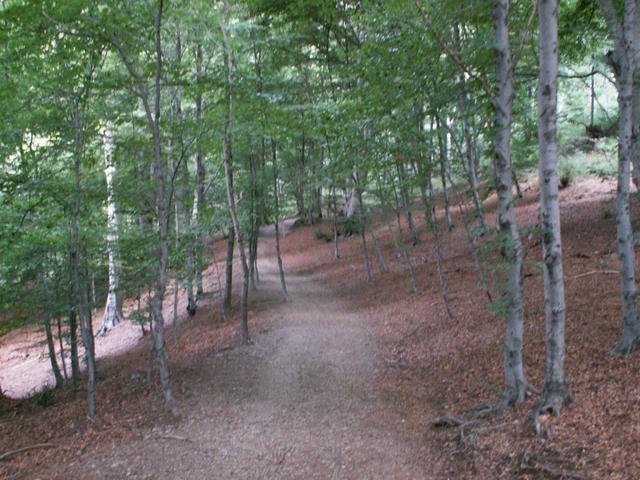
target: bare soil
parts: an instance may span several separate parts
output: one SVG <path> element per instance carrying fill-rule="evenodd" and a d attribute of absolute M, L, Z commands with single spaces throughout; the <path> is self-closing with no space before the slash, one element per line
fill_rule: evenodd
<path fill-rule="evenodd" d="M 252 292 L 250 322 L 253 345 L 239 346 L 237 318 L 221 320 L 215 266 L 207 270 L 207 294 L 195 317 L 178 323 L 175 341 L 169 332 L 168 343 L 174 385 L 183 415 L 177 421 L 163 413 L 157 385 L 147 388 L 143 382 L 147 353 L 147 339 L 99 361 L 98 417 L 86 420 L 83 392 L 56 392 L 53 405 L 41 409 L 28 400 L 0 405 L 0 452 L 48 441 L 56 447 L 24 452 L 0 462 L 0 478 L 144 478 L 153 479 L 228 478 L 247 479 L 280 478 L 400 479 L 491 478 L 600 478 L 623 479 L 640 478 L 640 384 L 640 355 L 614 357 L 606 355 L 622 331 L 618 276 L 604 272 L 617 269 L 613 183 L 586 179 L 561 192 L 567 299 L 567 369 L 574 401 L 558 419 L 544 418 L 544 435 L 533 435 L 529 414 L 539 400 L 533 395 L 524 405 L 504 414 L 481 419 L 463 430 L 433 426 L 445 413 L 463 418 L 498 399 L 502 386 L 501 349 L 504 323 L 488 310 L 458 214 L 454 216 L 455 230 L 441 235 L 446 243 L 444 267 L 454 318 L 446 316 L 439 289 L 432 235 L 422 230 L 421 243 L 409 252 L 418 274 L 419 296 L 412 293 L 403 259 L 396 256 L 385 218 L 375 225 L 391 272 L 379 274 L 373 250 L 374 281 L 366 282 L 359 237 L 341 241 L 341 260 L 332 259 L 332 245 L 314 238 L 315 228 L 331 229 L 329 225 L 294 228 L 282 241 L 290 300 L 285 302 L 279 289 L 272 234 L 267 228 L 261 241 L 259 290 Z M 544 320 L 539 239 L 534 231 L 524 236 L 528 253 L 525 271 L 526 340 L 526 372 L 534 386 L 541 386 L 544 358 Z M 537 226 L 537 189 L 524 184 L 525 198 L 518 202 L 517 216 L 521 226 Z M 221 269 L 225 242 L 215 242 L 214 251 Z M 18 348 L 21 333 L 3 338 L 3 344 Z M 494 197 L 485 201 L 489 226 L 493 221 Z M 44 361 L 24 369 L 48 369 Z M 36 376 L 26 390 L 42 385 Z M 7 373 L 1 353 L 0 376 Z M 421 212 L 414 212 L 422 229 Z"/>

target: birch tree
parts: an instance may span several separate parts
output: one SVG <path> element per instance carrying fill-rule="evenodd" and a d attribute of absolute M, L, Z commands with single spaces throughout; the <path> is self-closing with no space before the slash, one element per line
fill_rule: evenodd
<path fill-rule="evenodd" d="M 116 325 L 123 320 L 122 303 L 119 287 L 120 279 L 120 271 L 118 259 L 118 218 L 115 200 L 114 187 L 114 182 L 116 171 L 116 167 L 114 159 L 115 145 L 113 134 L 112 125 L 108 122 L 104 129 L 102 137 L 105 162 L 105 173 L 107 189 L 107 244 L 108 266 L 108 291 L 104 314 L 101 325 L 96 334 L 98 336 L 105 334 Z"/>

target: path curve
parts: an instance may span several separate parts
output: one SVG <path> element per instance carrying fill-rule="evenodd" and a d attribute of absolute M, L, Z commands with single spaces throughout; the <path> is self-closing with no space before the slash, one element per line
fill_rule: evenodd
<path fill-rule="evenodd" d="M 287 275 L 289 302 L 282 301 L 277 266 L 273 256 L 273 235 L 265 231 L 261 240 L 260 285 L 252 303 L 269 302 L 260 314 L 271 316 L 270 328 L 252 332 L 253 345 L 209 356 L 194 364 L 196 381 L 191 395 L 180 404 L 184 416 L 177 424 L 146 432 L 142 439 L 124 444 L 101 445 L 88 450 L 73 464 L 63 467 L 57 474 L 59 478 L 232 479 L 412 479 L 429 478 L 421 462 L 420 446 L 415 435 L 403 429 L 403 418 L 392 395 L 386 395 L 378 380 L 384 369 L 376 338 L 367 326 L 367 319 L 311 276 Z"/>

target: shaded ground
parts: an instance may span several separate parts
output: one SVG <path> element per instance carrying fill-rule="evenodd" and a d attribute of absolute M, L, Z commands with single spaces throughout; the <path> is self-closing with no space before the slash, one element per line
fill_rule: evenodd
<path fill-rule="evenodd" d="M 194 319 L 179 324 L 175 344 L 170 333 L 168 344 L 175 389 L 184 415 L 178 422 L 163 415 L 157 388 L 147 389 L 142 382 L 146 360 L 146 344 L 100 362 L 99 414 L 95 421 L 85 420 L 83 394 L 57 393 L 54 404 L 42 410 L 29 402 L 7 407 L 0 419 L 0 452 L 47 440 L 57 448 L 29 452 L 0 463 L 0 475 L 9 478 L 373 478 L 443 479 L 448 478 L 602 478 L 621 479 L 640 478 L 640 417 L 639 354 L 624 358 L 606 356 L 621 332 L 619 279 L 603 271 L 617 269 L 612 183 L 587 180 L 561 191 L 567 298 L 567 372 L 575 402 L 557 419 L 545 419 L 546 435 L 533 436 L 528 415 L 538 400 L 532 397 L 523 406 L 500 416 L 481 420 L 464 430 L 433 428 L 433 422 L 447 412 L 461 416 L 499 398 L 502 382 L 501 345 L 504 324 L 488 310 L 458 215 L 454 232 L 447 233 L 444 266 L 454 318 L 447 319 L 440 296 L 432 235 L 422 231 L 422 242 L 410 251 L 422 294 L 411 294 L 405 262 L 397 256 L 385 221 L 378 220 L 377 229 L 391 273 L 379 274 L 373 251 L 374 281 L 366 283 L 359 238 L 341 241 L 341 261 L 332 259 L 332 245 L 313 238 L 317 226 L 294 229 L 283 241 L 291 302 L 283 303 L 273 259 L 273 238 L 262 239 L 259 290 L 252 296 L 250 316 L 253 346 L 238 347 L 237 319 L 220 320 L 218 299 L 209 293 Z M 539 239 L 534 231 L 525 236 L 526 371 L 533 384 L 540 387 L 544 363 L 544 326 Z M 521 225 L 535 227 L 537 220 L 536 190 L 528 184 L 516 211 Z M 494 198 L 486 201 L 488 225 L 493 223 Z M 216 288 L 215 268 L 208 271 L 209 292 Z M 214 245 L 218 261 L 223 258 L 224 242 Z"/>

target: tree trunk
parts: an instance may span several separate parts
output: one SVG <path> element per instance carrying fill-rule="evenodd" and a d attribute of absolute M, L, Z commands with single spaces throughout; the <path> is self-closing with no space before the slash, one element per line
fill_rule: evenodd
<path fill-rule="evenodd" d="M 196 225 L 194 242 L 195 246 L 195 260 L 194 267 L 195 271 L 196 293 L 197 298 L 200 298 L 204 292 L 203 288 L 202 271 L 202 241 L 200 228 L 202 221 L 202 213 L 205 203 L 205 179 L 206 173 L 203 160 L 202 143 L 199 139 L 196 144 L 195 164 L 196 168 L 196 183 L 193 213 L 192 217 Z M 202 70 L 203 58 L 202 45 L 199 42 L 196 48 L 196 75 L 198 80 L 202 80 L 203 74 Z M 196 121 L 199 129 L 201 129 L 203 104 L 203 99 L 202 94 L 199 90 L 195 100 L 196 114 Z"/>
<path fill-rule="evenodd" d="M 102 323 L 95 336 L 105 335 L 109 330 L 123 320 L 121 296 L 119 290 L 119 267 L 117 250 L 118 246 L 118 219 L 114 191 L 114 180 L 116 169 L 114 158 L 115 145 L 111 125 L 107 124 L 103 134 L 103 145 L 105 161 L 105 173 L 107 188 L 107 241 L 108 263 L 108 293 Z"/>
<path fill-rule="evenodd" d="M 619 115 L 618 125 L 619 133 L 618 158 L 618 183 L 616 205 L 617 234 L 623 308 L 623 334 L 621 340 L 613 349 L 614 353 L 626 354 L 636 349 L 640 343 L 640 320 L 638 316 L 635 265 L 635 254 L 633 246 L 629 206 L 631 143 L 633 127 L 632 105 L 635 58 L 637 47 L 634 43 L 636 22 L 635 0 L 624 0 L 624 19 L 619 18 L 613 0 L 599 0 L 600 6 L 615 40 L 615 49 L 613 57 L 613 69 L 616 76 L 616 86 L 618 91 Z"/>
<path fill-rule="evenodd" d="M 631 157 L 631 161 L 633 168 L 633 182 L 637 189 L 640 189 L 640 69 L 634 67 L 634 76 L 632 96 L 632 126 L 631 149 L 630 153 Z M 640 43 L 640 37 L 636 40 Z M 639 48 L 637 44 L 635 48 Z"/>
<path fill-rule="evenodd" d="M 169 249 L 168 235 L 169 223 L 165 190 L 165 163 L 163 159 L 160 133 L 162 60 L 161 32 L 163 9 L 163 0 L 159 0 L 158 9 L 154 12 L 155 54 L 156 58 L 155 67 L 155 91 L 153 112 L 147 107 L 147 116 L 153 139 L 153 175 L 156 188 L 156 206 L 159 231 L 158 248 L 158 270 L 154 294 L 150 301 L 152 316 L 152 327 L 153 343 L 161 381 L 165 406 L 174 416 L 179 416 L 179 410 L 171 388 L 170 374 L 166 357 L 165 340 L 165 329 L 163 311 L 163 302 L 166 290 Z"/>
<path fill-rule="evenodd" d="M 513 91 L 511 55 L 509 41 L 508 18 L 509 0 L 493 0 L 493 28 L 495 55 L 496 93 L 492 100 L 495 118 L 495 132 L 494 146 L 498 196 L 497 219 L 500 236 L 504 238 L 505 246 L 501 251 L 507 267 L 507 280 L 506 311 L 507 321 L 504 356 L 504 368 L 506 388 L 500 403 L 501 409 L 524 402 L 527 385 L 522 357 L 523 341 L 522 267 L 523 263 L 523 250 L 516 222 L 513 203 L 511 157 L 511 132 Z"/>
<path fill-rule="evenodd" d="M 546 359 L 543 400 L 538 410 L 559 416 L 561 408 L 569 399 L 564 373 L 565 351 L 565 299 L 562 257 L 561 231 L 557 168 L 558 164 L 557 139 L 557 79 L 558 55 L 557 0 L 538 0 L 539 26 L 539 51 L 538 120 L 540 207 L 542 230 L 546 349 Z"/>
<path fill-rule="evenodd" d="M 448 292 L 448 285 L 444 276 L 443 262 L 444 260 L 439 234 L 439 230 L 435 213 L 435 208 L 432 208 L 431 212 L 435 246 L 436 256 L 436 263 L 439 282 L 445 310 L 449 319 L 453 320 L 453 314 L 450 307 Z"/>
<path fill-rule="evenodd" d="M 413 221 L 413 216 L 411 210 L 411 204 L 407 188 L 405 170 L 401 159 L 396 159 L 396 165 L 398 176 L 400 193 L 403 206 L 407 218 L 408 226 L 413 246 L 419 244 L 419 237 Z"/>
<path fill-rule="evenodd" d="M 223 311 L 225 316 L 230 312 L 232 300 L 233 274 L 233 266 L 235 242 L 235 231 L 232 225 L 228 233 L 225 268 L 225 286 L 223 304 Z"/>
<path fill-rule="evenodd" d="M 443 192 L 444 206 L 448 232 L 452 230 L 454 225 L 453 224 L 450 212 L 446 173 L 448 161 L 447 140 L 446 133 L 441 124 L 441 122 L 438 116 L 436 116 L 436 124 L 438 132 L 439 149 L 440 157 L 440 169 Z"/>
<path fill-rule="evenodd" d="M 91 418 L 95 416 L 95 382 L 96 378 L 93 336 L 91 316 L 87 303 L 86 282 L 81 278 L 79 219 L 81 203 L 82 186 L 81 181 L 81 160 L 84 146 L 82 137 L 83 133 L 82 122 L 80 118 L 80 108 L 76 105 L 74 111 L 75 136 L 74 143 L 74 183 L 75 191 L 71 219 L 71 256 L 70 260 L 71 266 L 73 303 L 80 320 L 81 333 L 84 349 L 84 358 L 87 369 L 87 398 L 88 414 Z"/>
<path fill-rule="evenodd" d="M 360 230 L 362 245 L 363 255 L 364 259 L 367 278 L 367 281 L 371 281 L 373 277 L 369 257 L 368 248 L 366 240 L 366 227 L 367 219 L 363 208 L 359 209 Z M 356 189 L 356 194 L 359 200 L 359 204 L 362 205 L 362 196 L 361 191 L 358 186 Z"/>
<path fill-rule="evenodd" d="M 233 185 L 232 140 L 231 134 L 233 123 L 232 90 L 233 75 L 232 66 L 232 52 L 226 29 L 227 25 L 220 25 L 224 46 L 223 58 L 226 72 L 225 111 L 225 119 L 223 131 L 223 162 L 226 181 L 227 197 L 240 257 L 243 276 L 243 281 L 241 297 L 241 339 L 243 344 L 248 344 L 250 340 L 248 327 L 247 310 L 249 279 L 249 269 L 246 256 L 243 237 L 237 213 L 237 208 Z M 227 1 L 224 2 L 225 22 L 228 21 L 229 6 Z"/>
<path fill-rule="evenodd" d="M 78 331 L 77 319 L 77 315 L 74 298 L 72 294 L 71 303 L 72 305 L 69 309 L 69 335 L 70 357 L 72 384 L 74 390 L 77 386 L 80 372 L 79 363 L 78 340 L 77 329 Z"/>
<path fill-rule="evenodd" d="M 46 340 L 53 376 L 54 374 L 56 388 L 62 387 L 64 384 L 64 382 L 57 360 L 55 345 L 52 331 L 51 322 L 51 316 L 48 311 L 44 313 L 44 327 L 46 336 Z"/>
<path fill-rule="evenodd" d="M 63 337 L 62 332 L 62 322 L 59 316 L 57 319 L 57 332 L 59 347 L 60 360 L 62 367 L 62 371 L 64 379 L 64 384 L 67 385 L 69 381 L 67 369 L 65 357 L 65 353 Z"/>
<path fill-rule="evenodd" d="M 278 182 L 277 150 L 274 139 L 271 139 L 272 160 L 273 166 L 273 192 L 274 198 L 275 230 L 275 237 L 276 251 L 279 273 L 282 289 L 286 301 L 288 298 L 288 293 L 286 284 L 280 245 L 279 220 L 279 205 Z"/>

